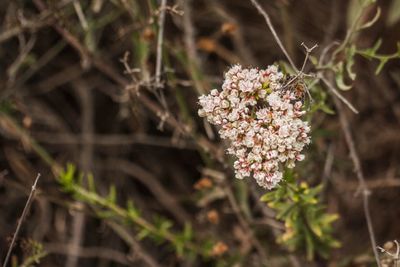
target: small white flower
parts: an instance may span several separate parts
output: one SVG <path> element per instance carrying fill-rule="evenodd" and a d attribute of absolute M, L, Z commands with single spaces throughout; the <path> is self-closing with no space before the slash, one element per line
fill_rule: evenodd
<path fill-rule="evenodd" d="M 222 100 L 221 103 L 221 107 L 225 109 L 229 107 L 230 106 L 229 101 L 225 100 Z"/>

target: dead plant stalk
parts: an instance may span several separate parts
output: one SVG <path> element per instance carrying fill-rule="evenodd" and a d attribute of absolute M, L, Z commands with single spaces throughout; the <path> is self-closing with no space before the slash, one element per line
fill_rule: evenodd
<path fill-rule="evenodd" d="M 10 258 L 15 242 L 17 238 L 23 222 L 26 216 L 33 198 L 36 191 L 36 187 L 39 179 L 41 175 L 38 173 L 33 185 L 31 191 L 24 208 L 21 216 L 19 220 L 11 242 L 4 261 L 2 267 L 6 267 Z"/>

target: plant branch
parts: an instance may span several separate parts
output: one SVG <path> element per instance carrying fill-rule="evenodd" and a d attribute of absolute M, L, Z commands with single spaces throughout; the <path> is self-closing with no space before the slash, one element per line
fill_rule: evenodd
<path fill-rule="evenodd" d="M 135 258 L 139 258 L 140 259 L 150 267 L 160 267 L 160 266 L 157 262 L 141 245 L 133 236 L 133 234 L 127 230 L 122 226 L 112 221 L 106 221 L 106 224 L 125 242 L 130 246 L 131 253 L 134 254 Z"/>
<path fill-rule="evenodd" d="M 163 85 L 161 82 L 162 57 L 163 37 L 164 32 L 165 16 L 167 0 L 162 0 L 161 2 L 158 20 L 158 28 L 157 47 L 156 65 L 155 74 L 155 84 L 157 89 L 161 89 L 160 92 L 160 99 L 161 103 L 165 110 L 167 110 L 167 106 L 165 98 L 163 91 Z"/>
<path fill-rule="evenodd" d="M 338 111 L 340 123 L 345 136 L 345 139 L 350 152 L 350 156 L 354 166 L 354 170 L 356 174 L 359 183 L 359 187 L 362 192 L 363 200 L 363 204 L 364 214 L 367 224 L 369 234 L 372 248 L 375 258 L 378 267 L 381 267 L 379 259 L 372 221 L 369 206 L 369 197 L 371 193 L 367 186 L 361 166 L 360 160 L 352 137 L 348 120 L 345 114 L 341 103 L 337 97 L 333 97 L 333 99 Z"/>
<path fill-rule="evenodd" d="M 282 43 L 277 33 L 276 32 L 274 27 L 267 12 L 264 10 L 258 2 L 257 0 L 250 0 L 253 5 L 255 6 L 258 11 L 264 18 L 268 27 L 272 33 L 275 40 L 278 45 L 286 57 L 293 69 L 297 72 L 298 72 L 298 70 L 289 54 L 288 53 L 286 49 Z"/>
<path fill-rule="evenodd" d="M 223 190 L 224 190 L 228 200 L 234 212 L 237 217 L 240 224 L 242 228 L 245 232 L 250 241 L 254 247 L 257 251 L 263 263 L 266 263 L 267 259 L 267 256 L 262 245 L 261 244 L 254 234 L 254 233 L 246 219 L 245 219 L 234 195 L 230 187 L 227 185 L 228 186 L 224 186 Z"/>
<path fill-rule="evenodd" d="M 21 216 L 18 222 L 17 227 L 14 234 L 10 245 L 3 264 L 3 267 L 6 267 L 10 257 L 13 248 L 23 222 L 26 216 L 35 193 L 37 184 L 40 177 L 41 176 L 40 173 L 38 173 L 33 185 L 29 196 L 24 208 Z"/>
<path fill-rule="evenodd" d="M 357 109 L 344 97 L 337 91 L 330 81 L 327 80 L 323 75 L 319 73 L 318 76 L 318 77 L 327 87 L 331 92 L 334 95 L 339 99 L 351 110 L 356 114 L 358 114 L 359 113 Z"/>
<path fill-rule="evenodd" d="M 77 185 L 73 185 L 72 192 L 78 196 L 84 196 L 86 202 L 94 205 L 101 206 L 113 212 L 116 216 L 121 218 L 132 222 L 150 233 L 160 236 L 168 241 L 173 244 L 177 243 L 178 239 L 175 234 L 168 230 L 162 231 L 156 228 L 156 226 L 141 217 L 131 213 L 125 209 L 111 202 L 106 199 L 101 197 L 95 193 L 87 190 Z M 206 255 L 203 249 L 192 242 L 186 242 L 182 245 L 186 248 L 200 255 Z"/>

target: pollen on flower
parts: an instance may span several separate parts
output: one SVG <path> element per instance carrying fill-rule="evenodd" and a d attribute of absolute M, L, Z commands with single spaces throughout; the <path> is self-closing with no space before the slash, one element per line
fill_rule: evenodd
<path fill-rule="evenodd" d="M 229 140 L 230 145 L 226 152 L 236 157 L 234 164 L 236 178 L 241 179 L 252 176 L 260 186 L 270 189 L 274 188 L 281 181 L 283 176 L 282 172 L 284 167 L 293 168 L 296 161 L 303 161 L 304 155 L 300 153 L 306 145 L 310 143 L 309 133 L 310 129 L 308 122 L 300 118 L 306 113 L 302 110 L 303 104 L 294 91 L 284 85 L 284 74 L 275 66 L 270 66 L 264 70 L 253 68 L 244 68 L 239 65 L 234 65 L 226 72 L 221 91 L 214 89 L 207 95 L 199 96 L 199 103 L 201 107 L 198 112 L 199 116 L 206 117 L 209 122 L 220 127 L 219 133 L 221 138 Z"/>

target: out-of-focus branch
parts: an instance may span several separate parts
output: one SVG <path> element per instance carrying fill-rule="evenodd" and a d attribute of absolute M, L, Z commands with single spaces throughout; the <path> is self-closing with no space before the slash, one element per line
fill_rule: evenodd
<path fill-rule="evenodd" d="M 128 255 L 112 249 L 101 247 L 79 247 L 76 251 L 73 244 L 49 243 L 45 245 L 45 249 L 47 253 L 52 254 L 59 254 L 72 255 L 76 257 L 85 258 L 100 258 L 109 260 L 124 265 L 131 266 L 132 262 L 128 259 Z"/>
<path fill-rule="evenodd" d="M 94 130 L 93 119 L 94 121 L 93 105 L 92 88 L 83 81 L 78 79 L 74 84 L 81 103 L 81 114 L 82 120 L 81 127 L 83 143 L 80 158 L 80 163 L 83 173 L 87 176 L 92 171 L 93 163 L 93 143 L 89 140 L 93 139 Z M 69 248 L 70 252 L 67 256 L 66 267 L 73 267 L 77 266 L 79 258 L 77 255 L 80 245 L 84 241 L 85 225 L 86 218 L 84 213 L 80 212 L 75 212 L 73 217 L 71 246 Z M 75 205 L 83 205 L 78 201 Z"/>
<path fill-rule="evenodd" d="M 20 34 L 27 30 L 34 31 L 44 26 L 45 26 L 49 23 L 49 19 L 53 19 L 53 17 L 54 13 L 48 10 L 48 11 L 40 13 L 35 19 L 26 20 L 25 18 L 24 22 L 20 25 L 14 26 L 8 29 L 6 29 L 0 32 L 0 44 L 5 41 L 6 41 L 11 38 Z M 64 7 L 75 0 L 67 0 L 63 1 L 59 1 L 58 5 L 56 5 L 55 9 L 60 9 Z"/>
<path fill-rule="evenodd" d="M 150 192 L 152 192 L 155 198 L 159 200 L 160 204 L 164 205 L 174 216 L 180 223 L 189 222 L 190 218 L 189 214 L 181 207 L 174 196 L 174 195 L 165 190 L 156 177 L 151 173 L 143 168 L 139 165 L 122 159 L 111 159 L 107 162 L 111 166 L 116 166 L 115 170 L 119 170 L 133 177 L 146 186 Z"/>
<path fill-rule="evenodd" d="M 158 25 L 157 49 L 156 54 L 156 59 L 155 80 L 155 84 L 156 90 L 159 90 L 159 96 L 160 102 L 163 108 L 165 113 L 168 114 L 168 108 L 164 92 L 165 88 L 163 82 L 162 84 L 161 78 L 163 50 L 164 27 L 165 25 L 165 16 L 167 0 L 162 0 L 161 3 L 159 10 Z M 164 121 L 162 120 L 159 127 L 160 128 L 162 129 Z"/>
<path fill-rule="evenodd" d="M 10 258 L 15 242 L 17 238 L 23 222 L 26 216 L 33 198 L 36 191 L 37 184 L 39 180 L 40 176 L 40 173 L 38 173 L 33 185 L 31 189 L 31 191 L 20 218 L 18 221 L 17 227 L 15 231 L 11 242 L 4 261 L 2 267 L 7 267 L 8 262 Z"/>
<path fill-rule="evenodd" d="M 339 115 L 339 118 L 342 129 L 345 136 L 345 139 L 350 152 L 350 155 L 359 184 L 359 191 L 360 189 L 362 194 L 363 200 L 363 205 L 364 213 L 367 224 L 370 239 L 372 248 L 375 258 L 378 267 L 381 267 L 377 248 L 377 244 L 375 238 L 374 230 L 369 207 L 369 198 L 371 194 L 366 183 L 362 170 L 360 161 L 354 142 L 350 129 L 349 123 L 347 117 L 344 112 L 342 104 L 334 95 L 333 99 Z"/>
<path fill-rule="evenodd" d="M 50 25 L 55 28 L 60 35 L 76 50 L 77 50 L 82 57 L 82 61 L 91 62 L 95 68 L 107 76 L 119 85 L 125 88 L 129 85 L 129 81 L 122 76 L 107 62 L 100 58 L 94 56 L 80 43 L 78 39 L 65 29 L 56 24 Z M 217 158 L 217 160 L 221 160 L 221 156 L 223 153 L 206 139 L 201 136 L 194 134 L 189 126 L 185 125 L 172 116 L 163 116 L 163 121 L 172 128 L 177 130 L 184 135 L 193 137 L 198 146 L 209 152 Z M 165 111 L 158 104 L 142 93 L 137 95 L 138 98 L 143 105 L 159 117 L 165 115 Z M 35 3 L 40 10 L 46 10 L 46 7 L 42 0 L 34 0 Z"/>
<path fill-rule="evenodd" d="M 235 47 L 238 51 L 240 58 L 244 63 L 249 64 L 254 66 L 259 65 L 257 60 L 254 56 L 244 37 L 243 32 L 243 28 L 241 24 L 236 17 L 232 14 L 223 6 L 222 2 L 217 1 L 213 1 L 212 6 L 217 14 L 221 16 L 222 19 L 228 22 L 233 25 L 234 29 L 231 34 L 233 43 Z"/>
<path fill-rule="evenodd" d="M 286 57 L 290 64 L 294 71 L 298 72 L 298 70 L 291 57 L 284 46 L 275 30 L 275 29 L 272 23 L 268 14 L 261 6 L 258 2 L 257 0 L 250 0 L 253 5 L 255 6 L 258 11 L 264 18 L 268 27 L 270 30 L 276 42 Z"/>
<path fill-rule="evenodd" d="M 358 114 L 359 113 L 357 109 L 344 97 L 338 92 L 331 82 L 326 79 L 320 72 L 317 77 L 321 79 L 321 80 L 326 86 L 334 96 L 341 100 L 346 106 L 356 114 Z"/>
<path fill-rule="evenodd" d="M 136 258 L 142 259 L 147 265 L 147 266 L 154 267 L 160 267 L 160 265 L 143 249 L 139 242 L 138 242 L 132 237 L 133 235 L 122 226 L 116 223 L 111 221 L 106 221 L 107 225 L 119 236 L 131 247 L 132 253 L 132 254 L 136 256 Z"/>
<path fill-rule="evenodd" d="M 162 60 L 162 56 L 163 36 L 164 30 L 166 6 L 167 0 L 162 0 L 161 3 L 159 10 L 158 24 L 159 30 L 158 28 L 157 47 L 156 66 L 155 73 L 156 87 L 161 87 L 160 83 L 161 81 L 161 76 Z"/>
<path fill-rule="evenodd" d="M 72 34 L 67 30 L 56 23 L 52 24 L 52 25 L 59 34 L 61 34 L 68 43 L 76 49 L 79 53 L 81 57 L 81 63 L 82 65 L 85 69 L 89 67 L 90 63 L 90 54 L 88 50 L 80 44 L 79 40 Z M 43 12 L 48 11 L 46 6 L 44 2 L 41 0 L 34 0 L 34 3 L 39 10 Z"/>
<path fill-rule="evenodd" d="M 261 258 L 261 261 L 265 264 L 267 261 L 267 256 L 262 245 L 261 244 L 254 234 L 254 233 L 246 219 L 245 219 L 234 195 L 230 187 L 228 186 L 224 186 L 223 190 L 224 190 L 228 200 L 242 228 L 245 232 L 250 241 L 258 253 Z"/>

